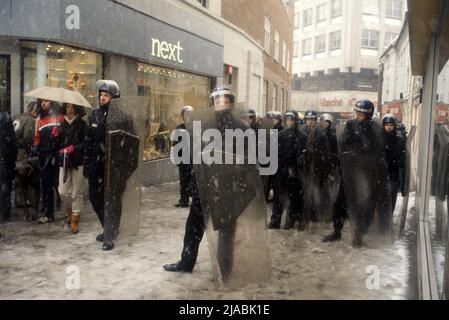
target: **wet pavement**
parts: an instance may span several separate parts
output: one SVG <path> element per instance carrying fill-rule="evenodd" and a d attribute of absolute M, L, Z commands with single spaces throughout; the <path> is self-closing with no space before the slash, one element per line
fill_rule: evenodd
<path fill-rule="evenodd" d="M 390 246 L 374 242 L 361 249 L 352 249 L 349 228 L 345 228 L 342 242 L 323 244 L 320 239 L 332 230 L 329 223 L 313 231 L 299 232 L 295 230 L 269 230 L 269 239 L 273 269 L 271 282 L 257 284 L 235 291 L 224 288 L 212 277 L 212 268 L 205 236 L 201 245 L 197 264 L 192 274 L 169 273 L 162 270 L 163 264 L 179 261 L 188 209 L 178 209 L 173 206 L 178 201 L 178 184 L 168 184 L 143 189 L 141 227 L 138 236 L 119 242 L 112 252 L 103 252 L 95 237 L 102 230 L 88 202 L 81 218 L 80 233 L 74 236 L 64 225 L 62 213 L 57 214 L 57 221 L 50 225 L 39 225 L 35 222 L 26 222 L 16 213 L 12 222 L 0 226 L 0 232 L 4 234 L 4 239 L 0 241 L 0 299 L 317 299 L 405 299 L 414 298 L 413 273 L 414 238 L 413 225 L 409 223 L 407 235 Z M 402 201 L 399 196 L 396 216 Z M 267 207 L 267 218 L 271 211 Z"/>

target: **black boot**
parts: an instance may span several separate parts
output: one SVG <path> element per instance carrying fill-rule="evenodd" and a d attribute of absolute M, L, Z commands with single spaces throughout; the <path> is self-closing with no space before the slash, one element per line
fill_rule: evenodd
<path fill-rule="evenodd" d="M 183 265 L 182 262 L 183 261 L 178 261 L 177 263 L 169 264 L 163 266 L 164 270 L 170 272 L 185 272 L 190 273 L 194 270 L 192 268 L 188 268 Z"/>
<path fill-rule="evenodd" d="M 102 250 L 103 249 L 105 251 L 110 251 L 114 249 L 114 243 L 111 241 L 105 241 L 103 244 Z"/>
<path fill-rule="evenodd" d="M 355 232 L 354 235 L 352 242 L 353 247 L 356 248 L 361 248 L 363 244 L 362 237 L 361 233 L 357 232 Z"/>
<path fill-rule="evenodd" d="M 268 224 L 268 229 L 280 229 L 280 223 L 276 223 L 270 222 L 269 226 Z"/>
<path fill-rule="evenodd" d="M 340 230 L 334 230 L 331 234 L 327 236 L 322 239 L 322 242 L 335 242 L 341 240 L 342 237 L 341 232 Z"/>
<path fill-rule="evenodd" d="M 180 202 L 174 206 L 177 208 L 185 208 L 189 207 L 189 204 L 187 203 Z"/>
<path fill-rule="evenodd" d="M 104 237 L 103 233 L 101 234 L 100 234 L 96 237 L 96 241 L 100 242 L 104 242 Z"/>

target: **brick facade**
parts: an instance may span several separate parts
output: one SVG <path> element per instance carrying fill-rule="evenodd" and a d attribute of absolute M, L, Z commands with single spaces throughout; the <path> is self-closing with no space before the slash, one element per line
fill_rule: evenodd
<path fill-rule="evenodd" d="M 278 87 L 275 109 L 280 111 L 284 111 L 290 106 L 291 98 L 292 65 L 293 47 L 293 35 L 292 16 L 293 8 L 292 1 L 289 1 L 287 11 L 282 0 L 222 0 L 222 17 L 244 31 L 263 48 L 265 35 L 265 17 L 269 18 L 271 23 L 270 38 L 270 53 L 264 53 L 264 80 L 268 82 L 268 88 L 265 101 L 263 103 L 265 111 L 272 110 L 272 105 L 274 92 L 274 86 Z M 288 71 L 282 65 L 283 43 L 285 40 L 289 54 Z M 279 62 L 275 61 L 273 56 L 275 49 L 275 29 L 279 32 L 280 36 L 279 47 Z M 285 101 L 282 107 L 282 90 L 284 91 Z"/>

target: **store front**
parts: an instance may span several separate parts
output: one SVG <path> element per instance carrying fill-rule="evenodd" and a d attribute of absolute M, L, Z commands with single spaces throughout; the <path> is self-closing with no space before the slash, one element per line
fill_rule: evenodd
<path fill-rule="evenodd" d="M 0 3 L 1 22 L 0 27 L 0 107 L 15 113 L 23 112 L 30 101 L 24 96 L 27 92 L 43 86 L 60 87 L 80 92 L 93 106 L 97 106 L 96 81 L 103 78 L 116 80 L 121 88 L 121 100 L 132 110 L 139 109 L 138 115 L 134 114 L 142 133 L 143 156 L 142 177 L 144 185 L 153 185 L 177 180 L 177 167 L 170 162 L 171 145 L 170 134 L 182 120 L 180 114 L 181 109 L 188 104 L 196 108 L 208 107 L 211 87 L 217 77 L 221 77 L 223 69 L 223 44 L 214 40 L 209 40 L 168 24 L 113 1 L 101 0 L 97 2 L 57 0 L 58 5 L 44 5 L 29 1 L 5 1 Z M 68 28 L 72 18 L 68 9 L 77 7 L 77 16 L 83 24 L 78 28 Z M 34 12 L 27 21 L 22 21 L 20 12 Z M 120 23 L 112 21 L 109 17 L 121 17 Z M 16 62 L 11 69 L 10 57 Z M 15 93 L 11 104 L 11 90 Z M 11 73 L 14 81 L 11 89 Z M 218 36 L 223 30 L 216 30 Z"/>
<path fill-rule="evenodd" d="M 418 122 L 419 139 L 416 205 L 418 216 L 418 246 L 417 250 L 418 264 L 418 286 L 421 299 L 449 299 L 449 266 L 448 251 L 449 247 L 448 224 L 449 208 L 448 204 L 449 178 L 448 172 L 449 164 L 448 150 L 449 146 L 449 136 L 446 105 L 449 103 L 448 94 L 437 95 L 438 91 L 445 93 L 449 92 L 449 85 L 443 77 L 442 71 L 447 67 L 449 56 L 449 3 L 445 1 L 432 0 L 427 1 L 409 0 L 408 6 L 410 13 L 411 54 L 412 70 L 413 76 L 423 76 L 421 116 Z"/>

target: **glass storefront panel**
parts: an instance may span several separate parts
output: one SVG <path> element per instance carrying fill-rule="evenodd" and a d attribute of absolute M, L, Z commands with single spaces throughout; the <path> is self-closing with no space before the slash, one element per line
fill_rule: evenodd
<path fill-rule="evenodd" d="M 182 123 L 180 112 L 183 107 L 188 105 L 194 108 L 207 108 L 209 105 L 209 99 L 211 88 L 210 78 L 170 69 L 141 63 L 138 66 L 138 75 L 137 79 L 138 93 L 139 97 L 145 97 L 145 107 L 148 113 L 148 130 L 145 141 L 144 150 L 144 161 L 156 160 L 170 157 L 171 146 L 170 139 L 170 134 L 178 125 Z"/>
<path fill-rule="evenodd" d="M 37 88 L 46 86 L 51 87 L 59 87 L 79 91 L 92 105 L 96 105 L 96 84 L 97 80 L 102 78 L 103 67 L 102 64 L 102 55 L 94 52 L 58 44 L 48 43 L 24 42 L 22 45 L 23 49 L 24 77 L 24 94 Z"/>
<path fill-rule="evenodd" d="M 444 298 L 445 275 L 447 272 L 446 259 L 448 224 L 448 215 L 449 209 L 448 204 L 449 182 L 449 63 L 447 63 L 439 74 L 438 81 L 435 119 L 434 146 L 433 150 L 432 167 L 431 194 L 429 208 L 429 218 L 433 260 L 437 282 L 439 297 Z"/>

